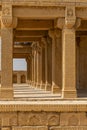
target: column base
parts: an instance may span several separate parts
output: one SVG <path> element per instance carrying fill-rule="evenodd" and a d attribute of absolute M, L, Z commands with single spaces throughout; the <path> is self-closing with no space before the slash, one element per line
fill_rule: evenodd
<path fill-rule="evenodd" d="M 40 84 L 38 83 L 37 82 L 36 88 L 40 88 Z"/>
<path fill-rule="evenodd" d="M 40 88 L 45 90 L 45 84 L 41 84 L 40 87 Z"/>
<path fill-rule="evenodd" d="M 11 88 L 1 88 L 0 91 L 0 101 L 1 99 L 4 100 L 13 100 L 13 89 Z"/>
<path fill-rule="evenodd" d="M 61 90 L 58 86 L 54 85 L 52 87 L 52 93 L 56 94 L 61 93 Z"/>
<path fill-rule="evenodd" d="M 77 98 L 77 94 L 76 90 L 64 90 L 66 91 L 62 91 L 62 98 Z"/>
<path fill-rule="evenodd" d="M 51 85 L 47 83 L 46 85 L 45 83 L 45 91 L 51 91 L 52 90 L 52 86 Z"/>

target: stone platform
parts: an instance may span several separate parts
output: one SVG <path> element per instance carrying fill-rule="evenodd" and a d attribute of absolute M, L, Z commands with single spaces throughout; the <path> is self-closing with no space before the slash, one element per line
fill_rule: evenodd
<path fill-rule="evenodd" d="M 87 130 L 87 100 L 86 98 L 70 99 L 64 99 L 60 98 L 60 96 L 56 94 L 52 94 L 50 91 L 46 91 L 30 87 L 27 85 L 14 85 L 14 100 L 12 101 L 0 101 L 0 126 L 1 130 Z"/>
<path fill-rule="evenodd" d="M 1 101 L 0 104 L 0 125 L 1 129 L 8 130 L 87 130 L 87 101 L 68 101 L 65 100 L 61 101 L 31 101 Z"/>

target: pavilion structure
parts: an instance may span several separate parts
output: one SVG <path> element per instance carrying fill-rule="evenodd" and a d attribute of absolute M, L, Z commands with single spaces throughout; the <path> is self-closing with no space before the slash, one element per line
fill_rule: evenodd
<path fill-rule="evenodd" d="M 13 97 L 12 72 L 13 68 L 13 57 L 20 58 L 26 58 L 27 64 L 27 73 L 29 83 L 36 87 L 42 88 L 42 89 L 51 91 L 54 93 L 62 93 L 62 98 L 77 98 L 77 89 L 82 89 L 87 88 L 86 77 L 87 76 L 86 69 L 86 50 L 85 52 L 86 46 L 86 9 L 84 4 L 82 9 L 81 5 L 77 2 L 69 2 L 64 1 L 62 4 L 59 0 L 57 1 L 50 1 L 52 2 L 44 1 L 19 1 L 13 0 L 15 1 L 9 1 L 3 0 L 0 2 L 1 8 L 1 33 L 2 49 L 1 47 L 2 55 L 1 59 L 2 72 L 1 81 L 0 98 L 12 99 Z M 17 47 L 19 42 L 23 47 Z M 8 95 L 5 94 L 8 93 Z"/>
<path fill-rule="evenodd" d="M 1 40 L 1 75 L 0 98 L 0 129 L 3 130 L 87 130 L 87 98 L 83 99 L 78 97 L 78 91 L 81 92 L 85 91 L 86 95 L 87 89 L 87 0 L 0 0 L 0 18 Z M 30 102 L 26 98 L 26 101 L 18 101 L 14 100 L 14 89 L 12 81 L 13 81 L 13 58 L 25 58 L 27 63 L 27 81 L 28 85 L 41 90 L 49 91 L 53 94 L 61 94 L 60 100 L 48 101 L 36 101 L 34 100 Z"/>

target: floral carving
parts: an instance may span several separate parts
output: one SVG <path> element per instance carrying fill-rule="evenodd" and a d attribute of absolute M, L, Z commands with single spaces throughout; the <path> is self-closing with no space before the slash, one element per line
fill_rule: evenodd
<path fill-rule="evenodd" d="M 4 10 L 3 8 L 3 15 L 7 16 L 8 15 L 10 14 L 10 9 L 9 8 L 5 8 Z"/>

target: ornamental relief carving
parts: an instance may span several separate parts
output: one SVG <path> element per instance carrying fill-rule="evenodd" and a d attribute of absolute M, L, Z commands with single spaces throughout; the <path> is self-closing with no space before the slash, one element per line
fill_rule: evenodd
<path fill-rule="evenodd" d="M 2 22 L 5 27 L 10 27 L 12 24 L 12 5 L 7 3 L 8 4 L 3 4 L 2 7 Z"/>
<path fill-rule="evenodd" d="M 67 11 L 67 15 L 70 17 L 74 16 L 73 15 L 73 10 L 72 9 L 68 9 Z"/>
<path fill-rule="evenodd" d="M 65 16 L 65 26 L 68 28 L 72 28 L 75 24 L 76 21 L 75 8 L 76 7 L 72 6 L 70 7 L 66 7 Z"/>
<path fill-rule="evenodd" d="M 52 113 L 54 114 L 50 113 L 40 112 L 41 113 L 37 112 L 34 113 L 30 112 L 22 112 L 24 113 L 19 113 L 18 120 L 18 124 L 21 126 L 25 126 L 23 125 L 28 126 L 26 125 L 33 126 L 31 125 L 36 126 L 34 125 L 39 126 L 46 125 L 46 126 L 50 125 L 49 126 L 55 125 L 55 126 L 59 125 L 59 114 L 57 113 Z"/>
<path fill-rule="evenodd" d="M 5 17 L 6 16 L 10 15 L 10 9 L 9 8 L 5 8 L 5 10 L 4 8 L 2 13 Z"/>
<path fill-rule="evenodd" d="M 12 16 L 12 5 L 7 3 L 6 4 L 2 4 L 2 16 Z"/>
<path fill-rule="evenodd" d="M 10 17 L 3 17 L 2 19 L 2 23 L 3 23 L 5 27 L 10 27 L 12 24 L 12 18 Z"/>

